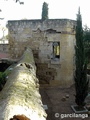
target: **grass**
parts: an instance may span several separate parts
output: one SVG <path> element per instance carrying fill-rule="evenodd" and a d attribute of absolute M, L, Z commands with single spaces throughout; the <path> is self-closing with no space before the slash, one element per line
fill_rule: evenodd
<path fill-rule="evenodd" d="M 0 72 L 0 92 L 2 90 L 6 82 L 6 78 L 11 72 L 12 71 L 8 69 L 15 67 L 14 66 L 16 65 L 14 64 L 10 65 L 4 72 Z"/>

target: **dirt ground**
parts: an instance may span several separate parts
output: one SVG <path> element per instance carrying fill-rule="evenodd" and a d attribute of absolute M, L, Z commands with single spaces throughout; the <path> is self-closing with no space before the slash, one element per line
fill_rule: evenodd
<path fill-rule="evenodd" d="M 46 109 L 46 112 L 48 116 L 47 115 L 47 120 L 83 120 L 81 119 L 86 120 L 90 120 L 90 116 L 87 115 L 89 114 L 81 114 L 81 116 L 76 116 L 76 115 L 72 109 L 71 106 L 74 105 L 75 105 L 75 92 L 74 85 L 69 88 L 52 87 L 40 87 L 40 93 L 42 97 L 43 104 L 48 106 L 48 109 Z M 89 96 L 86 100 L 87 104 L 90 104 L 90 98 Z M 74 117 L 70 117 L 66 115 L 68 114 L 69 114 L 73 116 Z M 85 118 L 82 117 L 86 116 L 85 117 Z M 65 117 L 66 116 L 66 119 Z"/>

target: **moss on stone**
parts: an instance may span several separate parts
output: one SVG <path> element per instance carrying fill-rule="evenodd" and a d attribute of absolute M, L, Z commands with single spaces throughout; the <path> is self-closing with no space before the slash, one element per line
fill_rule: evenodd
<path fill-rule="evenodd" d="M 24 53 L 24 54 L 20 61 L 14 66 L 13 67 L 12 71 L 9 72 L 8 70 L 6 71 L 9 76 L 9 77 L 3 89 L 0 94 L 0 120 L 2 115 L 2 110 L 5 117 L 6 115 L 8 120 L 9 118 L 9 117 L 12 113 L 15 114 L 17 113 L 15 113 L 18 109 L 18 107 L 16 111 L 14 110 L 16 106 L 19 106 L 20 110 L 22 107 L 22 110 L 18 111 L 19 113 L 17 114 L 22 114 L 24 113 L 25 115 L 25 112 L 28 113 L 29 116 L 32 116 L 32 113 L 36 115 L 36 113 L 38 117 L 44 116 L 42 115 L 46 116 L 46 114 L 44 110 L 41 105 L 42 101 L 41 103 L 41 97 L 39 93 L 39 91 L 36 87 L 37 82 L 35 81 L 38 81 L 35 74 L 37 74 L 34 72 L 36 72 L 33 56 L 32 57 L 31 50 L 30 52 L 28 48 Z M 30 70 L 31 71 L 27 70 L 31 68 L 26 68 L 25 66 L 21 66 L 19 65 L 24 63 L 27 63 L 32 65 L 32 69 Z M 29 112 L 26 112 L 26 110 L 29 111 Z M 30 111 L 31 111 L 33 112 L 30 113 Z M 33 69 L 33 73 L 32 71 Z M 3 105 L 2 103 L 3 101 Z M 22 111 L 23 109 L 23 113 Z"/>

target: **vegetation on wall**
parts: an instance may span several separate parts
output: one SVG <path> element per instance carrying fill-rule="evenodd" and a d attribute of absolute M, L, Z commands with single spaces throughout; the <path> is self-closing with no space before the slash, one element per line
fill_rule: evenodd
<path fill-rule="evenodd" d="M 87 61 L 86 59 L 84 46 L 83 41 L 83 33 L 82 24 L 82 20 L 80 12 L 80 7 L 77 15 L 77 19 L 76 34 L 76 50 L 75 48 L 76 56 L 76 65 L 75 78 L 75 82 L 76 96 L 75 101 L 78 106 L 81 107 L 85 105 L 85 99 L 88 94 L 88 85 L 89 81 L 87 79 Z"/>
<path fill-rule="evenodd" d="M 2 90 L 7 80 L 6 78 L 8 78 L 8 77 L 11 72 L 10 68 L 12 68 L 17 64 L 13 63 L 7 68 L 6 69 L 4 72 L 0 72 L 0 92 Z"/>
<path fill-rule="evenodd" d="M 44 1 L 42 8 L 42 20 L 48 19 L 48 4 L 45 2 Z"/>

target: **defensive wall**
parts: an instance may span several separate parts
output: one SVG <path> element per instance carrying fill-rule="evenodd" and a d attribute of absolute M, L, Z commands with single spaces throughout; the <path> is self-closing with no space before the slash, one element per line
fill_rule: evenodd
<path fill-rule="evenodd" d="M 33 57 L 32 51 L 28 48 L 24 53 L 20 60 L 16 63 L 9 67 L 5 72 L 9 73 L 8 74 L 6 78 L 7 78 L 7 81 L 4 87 L 0 93 L 0 120 L 12 120 L 10 119 L 18 115 L 17 119 L 22 118 L 22 120 L 36 120 L 34 119 L 41 120 L 46 120 L 47 115 L 43 107 L 41 96 L 39 93 L 39 82 L 36 76 L 36 68 L 35 63 Z M 29 119 L 24 119 L 27 118 Z"/>

